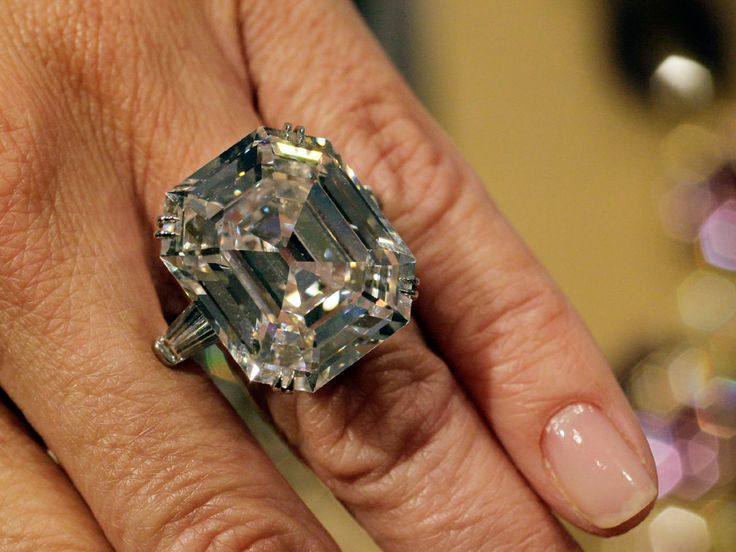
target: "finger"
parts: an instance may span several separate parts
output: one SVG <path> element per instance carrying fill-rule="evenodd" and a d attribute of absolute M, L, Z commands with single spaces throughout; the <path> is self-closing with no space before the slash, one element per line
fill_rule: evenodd
<path fill-rule="evenodd" d="M 0 403 L 0 549 L 17 551 L 64 550 L 71 552 L 94 552 L 110 550 L 109 545 L 88 508 L 63 472 L 28 434 L 22 423 Z"/>
<path fill-rule="evenodd" d="M 382 546 L 390 550 L 415 550 L 418 545 L 440 550 L 475 549 L 523 542 L 540 549 L 566 549 L 572 543 L 519 477 L 450 376 L 445 364 L 429 352 L 417 333 L 409 332 L 396 340 L 397 350 L 388 347 L 363 364 L 354 377 L 315 396 L 269 396 L 272 414 L 295 444 L 301 442 L 300 452 L 355 514 Z M 172 174 L 159 173 L 160 188 L 149 188 L 147 192 L 156 198 L 148 202 L 150 221 L 158 214 L 160 198 L 170 182 L 185 175 L 175 173 L 170 148 L 158 147 L 155 137 L 147 151 L 152 165 Z M 201 147 L 201 152 L 219 151 L 229 144 L 223 143 L 216 148 Z M 531 534 L 525 520 L 535 519 L 537 527 Z M 177 140 L 178 133 L 165 132 L 166 141 Z M 480 465 L 493 465 L 493 471 L 475 470 Z M 454 475 L 449 485 L 447 473 Z"/>
<path fill-rule="evenodd" d="M 485 195 L 482 185 L 413 97 L 345 2 L 293 3 L 280 19 L 266 14 L 277 9 L 271 4 L 244 4 L 245 34 L 249 36 L 247 55 L 262 117 L 273 123 L 288 114 L 318 133 L 330 136 L 363 179 L 376 188 L 388 214 L 416 254 L 423 292 L 417 306 L 421 322 L 468 390 L 522 473 L 556 512 L 589 531 L 611 534 L 637 521 L 650 506 L 656 494 L 656 480 L 652 459 L 638 425 L 607 365 L 576 315 Z M 560 432 L 562 426 L 575 429 L 584 436 L 582 445 L 570 445 Z M 277 56 L 266 46 L 266 36 L 282 44 Z M 299 54 L 299 71 L 287 71 L 284 64 Z M 579 418 L 564 409 L 572 404 L 583 404 Z M 605 444 L 594 435 L 606 435 Z"/>
<path fill-rule="evenodd" d="M 411 324 L 313 396 L 305 393 L 290 398 L 267 392 L 267 401 L 273 419 L 325 483 L 365 527 L 384 550 L 412 552 L 416 550 L 494 550 L 506 547 L 530 550 L 568 550 L 576 547 L 517 473 L 452 378 L 445 364 L 429 351 Z"/>
<path fill-rule="evenodd" d="M 426 431 L 424 420 L 435 421 L 439 415 L 444 423 L 430 426 L 436 433 L 417 454 L 412 453 L 406 470 L 389 471 L 393 480 L 403 481 L 401 499 L 405 509 L 412 510 L 409 520 L 427 516 L 439 507 L 437 516 L 452 523 L 463 523 L 466 515 L 452 496 L 471 496 L 485 505 L 475 511 L 480 516 L 465 534 L 449 531 L 442 532 L 447 542 L 435 540 L 434 544 L 441 547 L 459 546 L 455 538 L 494 534 L 487 546 L 526 542 L 530 539 L 551 548 L 569 545 L 555 521 L 532 499 L 519 500 L 520 496 L 530 497 L 529 490 L 486 431 L 480 426 L 464 400 L 459 401 L 463 408 L 445 410 L 446 397 L 459 395 L 457 387 L 450 381 L 444 363 L 431 363 L 437 373 L 444 374 L 443 384 L 414 400 L 413 389 L 395 391 L 390 378 L 423 381 L 422 358 L 429 354 L 421 341 L 397 338 L 393 343 L 381 346 L 384 351 L 398 346 L 404 354 L 387 354 L 393 362 L 392 371 L 368 358 L 355 372 L 363 375 L 359 381 L 347 379 L 334 385 L 349 387 L 349 391 L 324 391 L 325 399 L 300 398 L 299 402 L 310 404 L 284 416 L 279 416 L 278 398 L 271 401 L 276 420 L 285 428 L 295 423 L 299 429 L 289 435 L 315 468 L 384 546 L 399 546 L 399 533 L 416 531 L 416 524 L 395 528 L 388 524 L 396 500 L 388 495 L 376 499 L 376 486 L 370 487 L 371 493 L 342 485 L 343 472 L 360 459 L 360 453 L 330 455 L 331 446 L 323 446 L 325 432 L 309 419 L 346 421 L 344 432 L 356 443 L 356 450 L 370 449 L 373 441 L 389 440 L 399 451 L 414 450 L 403 434 L 393 441 L 389 423 L 406 429 L 406 435 L 424 435 Z M 326 55 L 327 48 L 341 49 L 324 34 L 334 24 L 340 25 L 346 34 L 360 36 L 361 28 L 355 28 L 355 20 L 332 16 L 341 9 L 333 3 L 323 5 L 308 16 L 304 13 L 307 4 L 290 4 L 292 19 L 268 17 L 268 13 L 258 11 L 258 5 L 272 13 L 282 13 L 271 4 L 267 7 L 252 2 L 245 5 L 245 35 L 254 41 L 256 49 L 248 52 L 251 71 L 257 87 L 260 107 L 270 122 L 296 113 L 313 117 L 309 110 L 317 104 L 325 109 L 309 121 L 318 126 L 322 117 L 329 124 L 334 121 L 326 106 L 309 96 L 318 91 L 299 79 L 311 80 L 312 75 L 299 71 L 281 80 L 275 76 L 287 71 L 275 55 L 257 47 L 266 35 L 276 37 L 280 43 L 287 35 L 305 43 L 307 57 Z M 333 104 L 339 98 L 358 111 L 364 100 L 341 81 L 327 80 L 339 90 L 326 92 Z M 486 467 L 469 478 L 465 463 L 455 456 L 460 450 L 473 463 L 475 455 L 464 448 L 459 434 L 469 435 L 475 449 L 484 448 L 477 465 Z M 441 458 L 449 463 L 438 480 L 427 476 L 421 461 L 428 458 Z M 341 50 L 348 55 L 348 63 L 340 67 L 344 79 L 364 54 Z M 369 140 L 367 150 L 354 151 L 345 158 L 372 156 L 377 152 Z M 398 205 L 395 196 L 402 192 L 395 190 L 382 196 L 386 205 Z M 495 508 L 491 505 L 510 508 L 514 516 L 494 516 Z M 363 125 L 350 139 L 356 139 L 375 130 Z M 356 395 L 353 407 L 345 399 L 336 400 L 340 393 Z M 467 433 L 458 431 L 470 419 L 476 420 Z M 365 386 L 370 388 L 368 406 L 361 398 Z M 367 413 L 358 419 L 350 415 L 354 408 Z M 376 67 L 369 56 L 366 60 L 373 70 L 384 71 L 386 67 Z M 401 214 L 394 211 L 395 220 L 401 220 Z M 506 474 L 501 483 L 498 472 Z M 396 420 L 387 414 L 397 412 Z M 372 504 L 383 506 L 378 512 Z M 433 544 L 430 539 L 421 543 Z"/>
<path fill-rule="evenodd" d="M 5 2 L 0 9 L 4 20 L 30 26 L 34 33 L 10 24 L 0 39 L 0 104 L 3 108 L 0 121 L 0 233 L 5 237 L 0 245 L 0 351 L 4 351 L 0 381 L 54 452 L 95 515 L 111 544 L 118 550 L 336 550 L 336 546 L 279 475 L 223 399 L 201 374 L 168 370 L 155 360 L 149 343 L 165 326 L 148 270 L 150 226 L 143 226 L 134 180 L 187 166 L 193 151 L 210 151 L 211 142 L 230 141 L 234 127 L 256 124 L 241 81 L 216 40 L 207 25 L 214 24 L 200 2 L 132 2 L 100 5 L 81 1 L 60 3 L 46 10 L 41 3 Z M 139 135 L 149 124 L 155 126 L 167 139 L 167 157 L 154 159 L 170 167 L 150 166 Z M 192 85 L 191 75 L 202 77 Z"/>

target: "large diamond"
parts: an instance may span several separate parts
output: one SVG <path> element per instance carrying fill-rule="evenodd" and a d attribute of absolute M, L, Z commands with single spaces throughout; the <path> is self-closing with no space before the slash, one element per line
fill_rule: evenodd
<path fill-rule="evenodd" d="M 221 154 L 167 194 L 165 208 L 167 238 L 162 242 L 162 258 L 249 380 L 309 391 L 318 389 L 408 322 L 415 279 L 415 259 L 389 222 L 384 218 L 371 192 L 361 185 L 350 168 L 344 164 L 326 139 L 308 136 L 300 137 L 270 128 L 260 128 Z"/>

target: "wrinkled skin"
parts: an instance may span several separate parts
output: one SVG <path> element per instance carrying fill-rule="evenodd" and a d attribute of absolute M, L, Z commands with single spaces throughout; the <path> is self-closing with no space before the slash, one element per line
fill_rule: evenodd
<path fill-rule="evenodd" d="M 258 125 L 280 126 L 286 120 L 305 125 L 309 134 L 326 135 L 383 200 L 385 211 L 417 256 L 422 288 L 412 324 L 316 395 L 265 395 L 268 412 L 293 446 L 383 548 L 390 551 L 513 550 L 564 550 L 576 547 L 551 513 L 598 534 L 616 534 L 638 522 L 645 512 L 613 530 L 601 531 L 590 525 L 563 496 L 546 469 L 539 442 L 547 419 L 562 406 L 583 399 L 602 408 L 654 470 L 635 420 L 607 365 L 575 313 L 488 199 L 480 182 L 398 77 L 347 2 L 292 0 L 0 0 L 0 350 L 0 385 L 59 460 L 56 466 L 9 409 L 0 409 L 0 549 L 62 551 L 336 550 L 337 546 L 284 481 L 210 382 L 197 370 L 168 370 L 155 360 L 149 343 L 166 328 L 165 317 L 183 306 L 183 297 L 159 264 L 152 232 L 164 191 Z"/>

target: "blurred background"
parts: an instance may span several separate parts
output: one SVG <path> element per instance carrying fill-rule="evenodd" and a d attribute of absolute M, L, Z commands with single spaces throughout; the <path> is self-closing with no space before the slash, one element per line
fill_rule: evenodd
<path fill-rule="evenodd" d="M 641 419 L 657 463 L 661 491 L 658 506 L 641 526 L 621 537 L 603 540 L 571 530 L 586 551 L 723 552 L 736 550 L 736 168 L 736 111 L 732 106 L 736 59 L 736 2 L 724 0 L 462 0 L 360 0 L 357 5 L 407 80 L 486 182 L 488 191 L 572 300 L 610 360 Z M 317 480 L 305 480 L 306 470 L 261 422 L 246 413 L 274 460 L 346 551 L 373 551 L 377 548 Z M 207 360 L 215 376 L 228 373 L 215 351 Z"/>

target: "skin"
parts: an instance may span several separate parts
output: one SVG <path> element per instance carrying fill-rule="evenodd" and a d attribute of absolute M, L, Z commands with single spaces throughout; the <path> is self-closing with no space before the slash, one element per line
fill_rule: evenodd
<path fill-rule="evenodd" d="M 219 394 L 199 371 L 164 369 L 151 353 L 150 342 L 166 328 L 165 319 L 185 303 L 158 261 L 152 233 L 164 191 L 261 123 L 279 127 L 286 119 L 306 126 L 308 132 L 329 137 L 362 178 L 376 190 L 390 218 L 416 254 L 422 285 L 414 322 L 318 394 L 263 395 L 270 415 L 294 447 L 385 550 L 568 550 L 576 547 L 551 513 L 597 534 L 614 535 L 639 522 L 646 510 L 618 528 L 602 531 L 590 525 L 567 501 L 545 466 L 540 440 L 549 417 L 566 405 L 582 401 L 596 405 L 611 419 L 654 477 L 653 463 L 635 419 L 605 361 L 576 314 L 488 198 L 481 183 L 403 83 L 347 2 L 334 0 L 127 0 L 0 0 L 0 82 L 0 385 L 61 462 L 56 466 L 8 409 L 0 409 L 0 548 L 39 550 L 281 550 L 336 551 L 334 542 L 287 485 Z"/>

